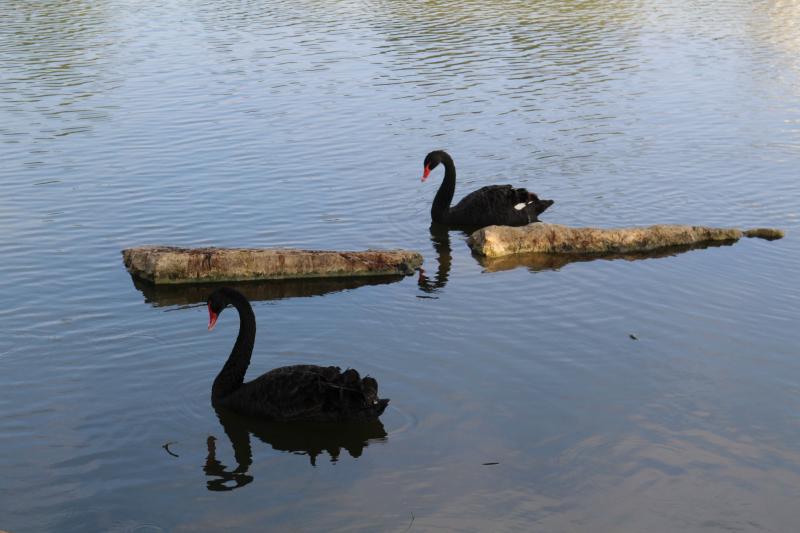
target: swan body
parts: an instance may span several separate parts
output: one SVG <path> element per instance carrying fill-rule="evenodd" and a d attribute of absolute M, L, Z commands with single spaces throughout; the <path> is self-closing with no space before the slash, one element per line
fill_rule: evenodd
<path fill-rule="evenodd" d="M 292 421 L 296 420 L 337 422 L 377 419 L 383 412 L 390 400 L 378 398 L 378 385 L 375 379 L 368 376 L 362 378 L 355 369 L 342 370 L 337 366 L 295 365 L 276 368 L 249 382 L 244 383 L 244 377 L 251 358 L 256 328 L 253 310 L 246 298 L 236 290 L 228 288 L 219 288 L 208 298 L 209 330 L 213 329 L 220 313 L 230 304 L 237 309 L 240 319 L 240 327 L 236 342 L 228 359 L 213 383 L 211 400 L 214 407 L 222 407 L 250 416 L 279 421 Z"/>
<path fill-rule="evenodd" d="M 423 182 L 429 175 L 431 170 L 441 163 L 445 168 L 444 179 L 436 195 L 431 210 L 432 222 L 451 225 L 482 227 L 493 225 L 521 226 L 538 221 L 538 216 L 553 204 L 554 200 L 544 200 L 523 188 L 516 188 L 510 185 L 493 185 L 483 187 L 469 194 L 454 206 L 450 206 L 455 191 L 456 175 L 455 165 L 450 155 L 443 151 L 432 151 L 425 157 L 424 164 Z"/>

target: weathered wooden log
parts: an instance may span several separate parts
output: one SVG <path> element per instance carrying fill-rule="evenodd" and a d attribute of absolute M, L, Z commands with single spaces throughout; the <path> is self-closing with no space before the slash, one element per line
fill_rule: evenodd
<path fill-rule="evenodd" d="M 131 274 L 155 284 L 174 284 L 279 279 L 341 277 L 410 274 L 422 264 L 422 257 L 419 253 L 403 250 L 373 250 L 349 252 L 279 249 L 208 248 L 192 249 L 158 246 L 150 246 L 122 250 L 124 265 Z"/>
<path fill-rule="evenodd" d="M 522 227 L 491 226 L 480 229 L 470 235 L 468 242 L 474 253 L 488 257 L 497 257 L 520 253 L 595 254 L 613 254 L 650 251 L 671 247 L 717 242 L 735 242 L 744 236 L 764 238 L 770 240 L 782 238 L 783 232 L 775 229 L 761 228 L 745 231 L 733 228 L 717 228 L 682 225 L 661 225 L 607 229 L 587 227 L 575 228 L 554 224 L 534 223 Z"/>

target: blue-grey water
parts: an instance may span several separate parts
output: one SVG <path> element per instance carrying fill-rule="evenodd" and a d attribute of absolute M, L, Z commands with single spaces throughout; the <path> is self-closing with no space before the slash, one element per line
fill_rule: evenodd
<path fill-rule="evenodd" d="M 0 16 L 0 531 L 542 531 L 555 532 L 792 531 L 797 528 L 800 480 L 800 4 L 789 1 L 430 1 L 346 0 L 256 1 L 1 0 Z M 234 312 L 224 314 L 215 332 L 207 333 L 203 289 L 160 293 L 135 285 L 121 264 L 120 249 L 143 244 L 419 249 L 425 256 L 425 277 L 362 286 L 318 283 L 256 287 L 263 299 L 253 301 L 259 328 L 250 376 L 283 364 L 306 362 L 353 367 L 375 376 L 391 403 L 380 426 L 340 444 L 300 429 L 250 428 L 213 412 L 209 386 L 232 346 L 238 324 Z M 430 234 L 429 208 L 442 174 L 420 183 L 423 156 L 440 147 L 453 154 L 459 173 L 457 197 L 486 184 L 515 183 L 557 202 L 541 219 L 571 225 L 617 226 L 668 223 L 784 228 L 785 240 L 755 240 L 647 260 L 604 260 L 544 266 L 521 261 L 482 265 L 470 253 L 463 233 Z"/>

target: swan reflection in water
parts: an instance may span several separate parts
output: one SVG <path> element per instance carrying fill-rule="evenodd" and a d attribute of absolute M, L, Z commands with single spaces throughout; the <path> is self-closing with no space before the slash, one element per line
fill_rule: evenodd
<path fill-rule="evenodd" d="M 228 491 L 237 489 L 250 483 L 255 479 L 248 473 L 253 460 L 250 438 L 251 434 L 270 445 L 273 449 L 308 456 L 311 466 L 316 466 L 317 457 L 324 452 L 328 453 L 332 462 L 337 462 L 343 449 L 347 451 L 352 458 L 359 458 L 368 444 L 386 441 L 387 434 L 382 423 L 378 420 L 355 423 L 330 423 L 272 422 L 245 416 L 221 407 L 215 409 L 218 418 L 232 446 L 236 467 L 231 469 L 216 458 L 216 437 L 209 436 L 207 442 L 208 453 L 203 470 L 208 477 L 207 488 L 211 491 Z"/>
<path fill-rule="evenodd" d="M 430 227 L 430 239 L 437 257 L 438 267 L 432 280 L 425 273 L 423 268 L 419 269 L 418 283 L 419 289 L 428 294 L 439 292 L 447 283 L 452 261 L 452 253 L 449 234 L 450 228 L 446 225 L 436 223 L 432 223 Z"/>

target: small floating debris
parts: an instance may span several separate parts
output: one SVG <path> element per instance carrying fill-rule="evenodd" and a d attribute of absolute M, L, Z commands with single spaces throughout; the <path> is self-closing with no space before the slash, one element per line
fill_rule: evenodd
<path fill-rule="evenodd" d="M 168 447 L 172 444 L 176 444 L 176 442 L 174 441 L 170 441 L 161 446 L 164 448 L 168 454 L 175 457 L 179 457 L 179 455 L 175 453 L 172 452 Z"/>
<path fill-rule="evenodd" d="M 131 274 L 155 284 L 176 284 L 302 278 L 317 278 L 412 274 L 422 263 L 422 257 L 420 253 L 404 250 L 329 251 L 287 249 L 207 248 L 183 248 L 163 246 L 146 246 L 122 250 L 124 264 Z"/>
<path fill-rule="evenodd" d="M 52 184 L 59 183 L 62 181 L 58 179 L 50 179 L 52 180 L 47 180 L 33 183 L 34 186 L 39 186 Z M 2 533 L 2 531 L 0 531 L 0 533 Z"/>
<path fill-rule="evenodd" d="M 744 237 L 756 237 L 771 240 L 782 238 L 784 234 L 780 229 L 760 228 L 744 231 L 734 228 L 719 228 L 683 225 L 656 225 L 644 227 L 613 228 L 609 229 L 588 227 L 576 228 L 555 224 L 533 223 L 522 227 L 499 226 L 489 226 L 472 233 L 467 242 L 475 253 L 488 257 L 499 257 L 512 254 L 525 253 L 588 254 L 614 254 L 634 252 L 646 252 L 666 248 L 716 242 L 723 243 L 732 243 Z"/>
<path fill-rule="evenodd" d="M 410 513 L 411 517 L 411 520 L 406 530 L 405 530 L 406 532 L 410 530 L 414 522 L 415 518 L 414 513 L 412 512 Z"/>
<path fill-rule="evenodd" d="M 631 333 L 630 335 L 629 333 L 629 338 L 633 340 L 639 340 L 637 336 L 635 334 Z"/>
<path fill-rule="evenodd" d="M 500 463 L 498 462 L 486 462 L 481 464 L 483 465 L 481 466 L 490 466 L 497 465 Z"/>

